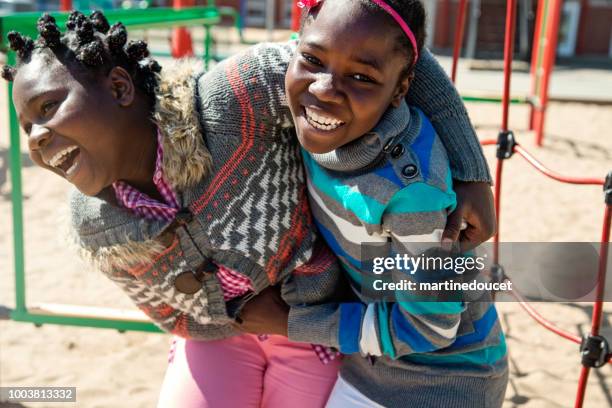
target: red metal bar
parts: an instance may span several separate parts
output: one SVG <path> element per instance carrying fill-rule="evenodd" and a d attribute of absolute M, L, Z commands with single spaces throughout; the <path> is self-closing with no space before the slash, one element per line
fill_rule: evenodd
<path fill-rule="evenodd" d="M 483 139 L 485 140 L 481 140 L 480 143 L 483 146 L 496 145 L 497 143 L 498 142 L 494 139 Z"/>
<path fill-rule="evenodd" d="M 507 0 L 506 23 L 505 34 L 504 57 L 504 85 L 502 102 L 503 106 L 502 121 L 502 131 L 508 131 L 509 102 L 510 100 L 510 81 L 511 77 L 515 35 L 516 15 L 516 8 L 517 0 Z"/>
<path fill-rule="evenodd" d="M 451 79 L 454 84 L 456 80 L 456 72 L 463 41 L 465 24 L 465 19 L 467 7 L 467 0 L 460 0 L 456 23 L 455 32 L 455 37 L 453 55 L 453 60 L 451 74 Z"/>
<path fill-rule="evenodd" d="M 547 99 L 548 80 L 553 66 L 556 53 L 557 36 L 560 18 L 561 0 L 551 0 L 553 20 L 546 28 L 546 41 L 544 45 L 548 47 L 544 55 L 544 77 L 540 86 L 537 104 L 532 112 L 530 124 L 535 126 L 538 146 L 542 141 L 544 115 Z M 510 85 L 515 29 L 516 0 L 507 0 L 507 6 L 504 57 L 504 86 L 502 102 L 503 106 L 501 131 L 508 131 L 510 92 Z M 595 335 L 599 333 L 603 303 L 602 301 L 604 292 L 611 213 L 610 206 L 606 206 L 601 246 L 600 260 L 598 273 L 597 294 L 592 317 L 592 326 L 591 333 Z M 550 170 L 532 156 L 519 145 L 515 145 L 514 150 L 527 160 L 534 167 L 545 175 L 561 182 L 576 184 L 603 184 L 604 180 L 589 178 L 581 178 L 562 176 Z M 497 227 L 497 231 L 494 237 L 494 263 L 499 265 L 499 248 L 501 204 L 501 186 L 503 170 L 503 159 L 498 158 L 495 179 L 495 204 Z M 518 299 L 520 304 L 526 312 L 540 324 L 549 330 L 571 341 L 580 344 L 582 340 L 577 336 L 557 327 L 545 319 L 526 302 L 518 292 L 512 291 L 513 295 Z M 589 372 L 589 367 L 583 366 L 581 371 L 575 404 L 575 408 L 582 408 Z M 536 33 L 550 13 L 538 10 L 538 16 L 539 24 L 536 25 Z M 540 75 L 538 63 L 536 64 L 535 78 Z M 495 144 L 492 140 L 484 140 L 483 145 Z M 532 76 L 534 68 L 532 63 Z M 538 54 L 534 49 L 534 55 Z M 549 2 L 545 0 L 540 3 Z"/>
<path fill-rule="evenodd" d="M 73 9 L 72 2 L 72 0 L 60 0 L 60 11 L 69 11 Z"/>
<path fill-rule="evenodd" d="M 517 291 L 513 290 L 510 294 L 515 297 L 523 309 L 537 322 L 549 330 L 560 336 L 569 340 L 575 343 L 580 344 L 582 339 L 578 336 L 557 327 L 552 323 L 546 319 L 540 314 L 530 305 L 527 302 L 521 294 Z M 510 281 L 509 278 L 505 280 Z"/>
<path fill-rule="evenodd" d="M 607 266 L 607 259 L 609 247 L 610 231 L 612 215 L 612 207 L 608 204 L 605 210 L 601 241 L 599 265 L 598 278 L 598 283 L 596 297 L 596 302 L 593 310 L 592 327 L 591 334 L 595 335 L 599 335 L 599 331 L 601 323 L 605 285 Z"/>
<path fill-rule="evenodd" d="M 291 30 L 294 32 L 298 32 L 300 27 L 301 14 L 301 10 L 298 6 L 297 4 L 299 0 L 294 0 L 292 4 L 291 26 Z"/>
<path fill-rule="evenodd" d="M 515 28 L 515 17 L 517 0 L 508 0 L 507 5 L 505 35 L 504 48 L 504 85 L 502 101 L 503 106 L 501 131 L 508 131 L 508 120 L 510 100 L 510 82 L 512 70 L 512 62 L 514 46 Z M 501 194 L 503 167 L 503 159 L 498 158 L 496 166 L 495 187 L 494 202 L 496 214 L 497 229 L 493 238 L 494 246 L 493 263 L 499 264 L 500 221 L 501 211 Z"/>
<path fill-rule="evenodd" d="M 172 30 L 171 41 L 171 53 L 174 58 L 180 58 L 194 55 L 191 35 L 186 27 L 177 27 Z M 173 8 L 177 9 L 189 7 L 193 7 L 195 4 L 195 0 L 173 0 Z"/>
<path fill-rule="evenodd" d="M 546 167 L 528 152 L 521 146 L 518 143 L 515 147 L 515 152 L 517 153 L 526 159 L 526 161 L 543 174 L 553 179 L 564 183 L 586 185 L 604 185 L 604 179 L 592 178 L 583 178 L 567 176 L 564 176 L 551 170 Z"/>
<path fill-rule="evenodd" d="M 501 222 L 500 224 L 501 208 L 501 192 L 502 180 L 503 164 L 503 160 L 498 158 L 496 165 L 495 186 L 494 199 L 494 203 L 496 218 L 496 226 L 497 224 L 496 232 L 493 238 L 493 264 L 499 264 L 499 254 L 500 232 Z"/>
<path fill-rule="evenodd" d="M 539 103 L 537 104 L 533 114 L 533 128 L 536 133 L 536 145 L 541 146 L 543 142 L 544 134 L 545 115 L 548 102 L 548 92 L 550 77 L 555 64 L 557 43 L 560 21 L 562 4 L 562 0 L 550 0 L 550 4 L 547 15 L 543 17 L 549 20 L 546 27 L 543 61 L 541 69 L 541 76 L 539 90 L 539 94 L 536 96 Z"/>
<path fill-rule="evenodd" d="M 542 29 L 544 10 L 547 3 L 545 0 L 538 1 L 536 18 L 534 28 L 532 55 L 530 68 L 531 84 L 531 90 L 530 95 L 532 102 L 530 105 L 530 109 L 529 130 L 534 130 L 534 117 L 535 109 L 534 102 L 537 92 L 539 80 L 538 64 L 538 60 L 540 48 L 540 38 Z M 536 100 L 537 104 L 540 103 Z"/>
<path fill-rule="evenodd" d="M 608 204 L 605 210 L 601 242 L 598 274 L 596 300 L 592 314 L 591 335 L 599 335 L 603 305 L 603 300 L 605 288 L 605 281 L 607 269 L 607 257 L 609 245 L 610 233 L 610 227 L 612 215 L 612 207 Z M 589 375 L 590 371 L 590 367 L 583 365 L 580 374 L 577 393 L 575 403 L 575 408 L 581 408 L 583 404 Z"/>
<path fill-rule="evenodd" d="M 580 374 L 577 393 L 574 408 L 582 408 L 584 402 L 584 398 L 586 390 L 587 383 L 590 370 L 590 367 L 582 366 Z"/>

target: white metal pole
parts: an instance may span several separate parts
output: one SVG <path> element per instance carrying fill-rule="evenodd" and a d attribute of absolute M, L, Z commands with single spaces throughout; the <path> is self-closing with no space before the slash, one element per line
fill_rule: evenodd
<path fill-rule="evenodd" d="M 273 34 L 275 24 L 275 14 L 276 0 L 266 0 L 266 25 L 268 41 L 274 41 Z"/>

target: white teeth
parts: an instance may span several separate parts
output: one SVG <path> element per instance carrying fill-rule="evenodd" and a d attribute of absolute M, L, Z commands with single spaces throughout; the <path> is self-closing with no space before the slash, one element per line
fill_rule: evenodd
<path fill-rule="evenodd" d="M 334 118 L 320 115 L 308 108 L 305 108 L 306 116 L 309 123 L 314 127 L 318 129 L 325 130 L 332 130 L 344 124 L 344 122 Z"/>
<path fill-rule="evenodd" d="M 78 148 L 77 146 L 70 146 L 55 154 L 51 160 L 49 162 L 50 165 L 54 167 L 58 167 L 68 156 L 71 152 Z M 71 168 L 75 166 L 73 164 L 73 166 Z"/>

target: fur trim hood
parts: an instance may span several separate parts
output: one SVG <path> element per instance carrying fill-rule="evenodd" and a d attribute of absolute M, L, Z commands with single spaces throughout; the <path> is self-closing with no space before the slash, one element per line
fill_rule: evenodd
<path fill-rule="evenodd" d="M 175 189 L 180 191 L 195 184 L 208 174 L 212 165 L 212 159 L 203 139 L 199 119 L 199 113 L 196 98 L 197 80 L 204 70 L 201 61 L 194 59 L 187 59 L 174 62 L 169 66 L 163 69 L 159 77 L 157 97 L 154 115 L 154 120 L 163 135 L 163 147 L 164 151 L 163 162 L 164 177 Z"/>

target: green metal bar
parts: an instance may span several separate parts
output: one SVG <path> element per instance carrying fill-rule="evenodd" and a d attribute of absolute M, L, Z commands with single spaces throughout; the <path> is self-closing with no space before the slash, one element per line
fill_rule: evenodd
<path fill-rule="evenodd" d="M 139 29 L 165 27 L 182 26 L 214 25 L 220 23 L 220 14 L 218 8 L 206 6 L 180 9 L 164 8 L 156 8 L 141 10 L 108 10 L 104 12 L 110 23 L 120 21 L 127 27 L 131 29 Z M 0 33 L 6 34 L 13 29 L 31 37 L 37 36 L 36 21 L 41 16 L 39 12 L 26 12 L 0 17 Z M 69 13 L 65 12 L 50 12 L 56 18 L 58 25 L 63 25 L 67 20 Z"/>
<path fill-rule="evenodd" d="M 87 317 L 78 317 L 55 315 L 45 315 L 26 312 L 20 312 L 15 310 L 10 313 L 11 320 L 22 322 L 28 322 L 36 325 L 49 324 L 99 328 L 114 329 L 121 331 L 137 331 L 161 333 L 164 332 L 151 322 L 125 321 L 111 319 Z"/>
<path fill-rule="evenodd" d="M 205 25 L 204 28 L 205 32 L 204 41 L 204 59 L 205 69 L 208 70 L 211 58 L 212 36 L 211 29 L 210 25 Z"/>
<path fill-rule="evenodd" d="M 13 84 L 9 81 L 8 88 L 8 98 L 10 137 L 10 159 L 11 189 L 13 228 L 15 283 L 15 293 L 16 311 L 21 312 L 26 311 L 25 280 L 25 264 L 23 222 L 22 189 L 21 166 L 20 133 L 16 111 L 11 99 Z M 7 64 L 14 65 L 16 61 L 15 52 L 9 52 L 7 56 Z"/>
<path fill-rule="evenodd" d="M 469 102 L 497 103 L 501 103 L 502 99 L 501 97 L 481 97 L 465 95 L 461 95 L 462 100 Z M 517 97 L 510 99 L 510 104 L 527 104 L 531 103 L 527 97 Z"/>

